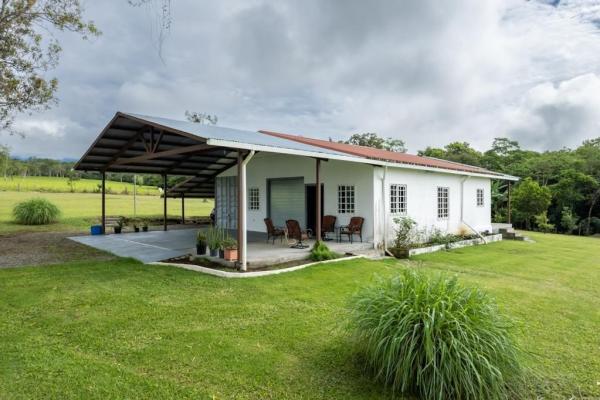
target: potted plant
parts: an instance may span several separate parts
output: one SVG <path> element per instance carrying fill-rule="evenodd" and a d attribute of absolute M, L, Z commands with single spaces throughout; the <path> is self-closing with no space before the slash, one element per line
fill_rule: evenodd
<path fill-rule="evenodd" d="M 204 232 L 203 231 L 199 231 L 197 235 L 197 239 L 196 244 L 197 255 L 204 255 L 206 254 L 207 244 L 207 238 Z"/>
<path fill-rule="evenodd" d="M 116 224 L 113 228 L 115 234 L 120 234 L 122 231 L 122 229 L 126 222 L 124 217 L 121 217 L 117 219 Z"/>
<path fill-rule="evenodd" d="M 409 217 L 403 217 L 399 218 L 395 218 L 394 221 L 396 225 L 396 236 L 392 247 L 387 250 L 397 258 L 409 258 L 410 248 L 414 247 L 414 242 L 413 244 L 415 234 L 416 222 Z"/>
<path fill-rule="evenodd" d="M 207 244 L 209 248 L 211 257 L 219 257 L 219 250 L 221 242 L 221 229 L 211 226 L 206 231 L 206 236 Z"/>
<path fill-rule="evenodd" d="M 228 237 L 223 241 L 222 246 L 223 250 L 224 248 L 224 259 L 227 261 L 234 261 L 238 259 L 238 245 L 236 240 L 230 237 Z"/>
<path fill-rule="evenodd" d="M 140 232 L 140 220 L 138 219 L 132 219 L 131 222 L 134 228 L 135 233 L 136 232 Z"/>
<path fill-rule="evenodd" d="M 143 219 L 141 225 L 142 223 L 142 228 L 143 232 L 148 232 L 148 221 L 147 219 Z"/>

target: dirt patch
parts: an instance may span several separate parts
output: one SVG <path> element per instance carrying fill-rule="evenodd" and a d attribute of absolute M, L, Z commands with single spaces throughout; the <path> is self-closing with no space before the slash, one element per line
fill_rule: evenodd
<path fill-rule="evenodd" d="M 84 245 L 67 239 L 67 237 L 76 235 L 79 233 L 57 232 L 35 232 L 33 233 L 20 233 L 0 235 L 0 268 L 36 265 L 44 265 L 62 263 L 72 261 L 79 261 L 88 260 L 92 261 L 116 259 L 116 256 Z"/>

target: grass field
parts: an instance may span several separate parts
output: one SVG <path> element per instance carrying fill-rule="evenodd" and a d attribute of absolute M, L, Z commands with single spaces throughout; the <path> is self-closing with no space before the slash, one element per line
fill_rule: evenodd
<path fill-rule="evenodd" d="M 48 193 L 26 192 L 0 192 L 0 234 L 21 231 L 32 231 L 87 230 L 92 223 L 97 223 L 101 215 L 101 196 L 97 193 Z M 37 197 L 42 197 L 51 201 L 61 209 L 62 214 L 59 223 L 55 224 L 35 227 L 18 225 L 13 222 L 12 209 L 18 203 L 27 199 Z M 118 215 L 133 216 L 133 196 L 121 195 L 107 195 L 106 211 L 107 215 Z M 163 199 L 158 196 L 138 196 L 137 201 L 137 216 L 162 216 L 163 208 Z M 205 202 L 201 199 L 187 199 L 185 203 L 186 211 L 186 216 L 208 216 L 213 206 L 212 200 Z M 168 214 L 178 218 L 181 214 L 181 201 L 177 199 L 168 199 Z"/>
<path fill-rule="evenodd" d="M 0 178 L 0 191 L 36 192 L 70 193 L 72 191 L 67 178 L 53 177 L 13 177 L 15 178 L 4 179 Z M 99 192 L 100 180 L 88 179 L 81 179 L 74 182 L 73 191 L 77 193 L 90 193 Z M 118 194 L 133 194 L 133 184 L 125 182 L 106 181 L 106 187 L 107 193 Z M 138 185 L 136 191 L 137 195 L 159 195 L 158 188 L 151 186 Z"/>
<path fill-rule="evenodd" d="M 287 274 L 255 279 L 227 280 L 169 267 L 143 265 L 132 260 L 122 259 L 110 263 L 80 262 L 54 266 L 0 270 L 0 398 L 203 398 L 280 399 L 284 398 L 347 399 L 371 399 L 392 397 L 364 378 L 356 364 L 343 329 L 344 308 L 349 295 L 376 275 L 389 275 L 408 264 L 394 260 L 380 261 L 357 260 L 319 266 Z M 530 391 L 524 392 L 522 398 L 596 398 L 600 398 L 600 284 L 600 243 L 597 239 L 552 235 L 531 234 L 537 243 L 509 241 L 427 255 L 412 261 L 407 265 L 433 272 L 443 271 L 458 275 L 462 282 L 484 288 L 496 297 L 502 310 L 517 319 L 520 345 L 530 354 L 524 361 L 532 370 Z"/>

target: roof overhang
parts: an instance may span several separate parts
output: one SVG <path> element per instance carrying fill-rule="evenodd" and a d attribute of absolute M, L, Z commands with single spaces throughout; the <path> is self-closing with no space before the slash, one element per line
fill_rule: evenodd
<path fill-rule="evenodd" d="M 238 152 L 255 151 L 352 162 L 385 167 L 429 171 L 438 173 L 517 181 L 517 177 L 484 171 L 477 172 L 446 169 L 360 157 L 308 144 L 303 144 L 282 138 L 275 138 L 261 132 L 245 131 L 219 127 L 213 127 L 186 122 L 117 112 L 79 161 L 74 165 L 76 170 L 107 172 L 140 173 L 167 175 L 189 176 L 189 179 L 168 190 L 167 197 L 214 197 L 214 187 L 215 177 L 237 163 Z"/>

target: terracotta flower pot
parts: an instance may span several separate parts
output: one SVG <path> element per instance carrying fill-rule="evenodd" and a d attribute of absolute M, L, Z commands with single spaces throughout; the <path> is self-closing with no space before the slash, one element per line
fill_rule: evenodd
<path fill-rule="evenodd" d="M 238 250 L 236 249 L 225 249 L 224 254 L 225 252 L 224 257 L 226 261 L 236 261 L 238 258 Z"/>

